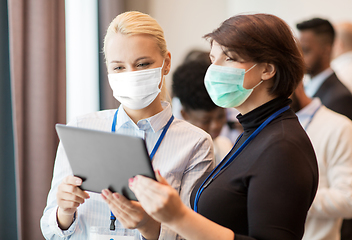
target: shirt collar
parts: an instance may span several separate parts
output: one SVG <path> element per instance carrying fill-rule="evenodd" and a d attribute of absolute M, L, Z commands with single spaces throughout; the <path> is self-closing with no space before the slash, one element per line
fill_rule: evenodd
<path fill-rule="evenodd" d="M 151 117 L 144 119 L 140 120 L 136 125 L 132 120 L 127 114 L 121 104 L 118 110 L 117 119 L 116 130 L 117 130 L 123 127 L 133 127 L 139 130 L 143 130 L 145 131 L 149 129 L 150 129 L 154 132 L 157 132 L 164 127 L 172 115 L 171 105 L 167 102 L 163 101 L 161 104 L 164 110 L 155 115 Z"/>
<path fill-rule="evenodd" d="M 299 121 L 304 128 L 309 122 L 313 116 L 313 115 L 322 104 L 320 99 L 319 98 L 315 98 L 311 101 L 312 102 L 297 112 L 296 111 L 297 118 L 298 116 Z"/>
<path fill-rule="evenodd" d="M 305 81 L 305 86 L 304 86 L 306 94 L 310 97 L 313 97 L 314 95 L 326 79 L 332 74 L 333 74 L 333 70 L 329 67 L 314 77 L 309 80 L 311 81 Z"/>

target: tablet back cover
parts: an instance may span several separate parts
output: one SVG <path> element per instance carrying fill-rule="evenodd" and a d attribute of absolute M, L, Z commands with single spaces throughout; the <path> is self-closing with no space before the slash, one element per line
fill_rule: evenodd
<path fill-rule="evenodd" d="M 144 140 L 142 138 L 95 130 L 73 127 L 60 124 L 56 124 L 56 129 L 59 137 L 64 148 L 74 175 L 78 177 L 82 178 L 83 182 L 80 189 L 100 193 L 104 189 L 108 188 L 113 192 L 117 192 L 132 200 L 137 200 L 135 196 L 128 186 L 128 179 L 137 175 L 143 175 L 155 179 L 154 173 Z"/>

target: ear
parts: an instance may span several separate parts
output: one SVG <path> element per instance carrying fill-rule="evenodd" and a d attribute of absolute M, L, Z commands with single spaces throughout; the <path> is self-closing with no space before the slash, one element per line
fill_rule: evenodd
<path fill-rule="evenodd" d="M 167 52 L 165 59 L 164 67 L 163 72 L 164 75 L 166 75 L 170 72 L 171 66 L 171 53 L 169 52 Z"/>
<path fill-rule="evenodd" d="M 188 121 L 189 117 L 189 116 L 185 110 L 183 109 L 180 110 L 181 115 L 184 120 Z"/>
<path fill-rule="evenodd" d="M 276 66 L 274 64 L 268 63 L 264 63 L 264 66 L 263 71 L 261 77 L 262 80 L 268 80 L 272 78 L 276 73 Z"/>

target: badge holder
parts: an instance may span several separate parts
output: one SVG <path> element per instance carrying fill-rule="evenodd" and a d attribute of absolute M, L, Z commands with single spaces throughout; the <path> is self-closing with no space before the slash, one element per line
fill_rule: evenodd
<path fill-rule="evenodd" d="M 139 239 L 139 234 L 137 230 L 133 230 L 121 228 L 118 227 L 114 230 L 110 230 L 109 228 L 105 227 L 91 227 L 90 230 L 90 236 L 89 240 L 132 240 Z"/>

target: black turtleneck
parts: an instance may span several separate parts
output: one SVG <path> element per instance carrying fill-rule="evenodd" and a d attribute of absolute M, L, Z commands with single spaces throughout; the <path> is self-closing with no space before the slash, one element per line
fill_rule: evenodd
<path fill-rule="evenodd" d="M 239 121 L 243 128 L 243 135 L 236 145 L 234 150 L 236 150 L 264 121 L 277 111 L 282 108 L 290 104 L 291 104 L 292 100 L 291 99 L 280 97 L 282 98 L 276 98 L 266 103 L 251 111 L 244 115 L 240 114 L 237 117 L 238 121 Z"/>
<path fill-rule="evenodd" d="M 293 111 L 289 109 L 281 114 L 269 123 L 242 151 L 231 164 L 224 168 L 204 190 L 198 202 L 198 212 L 209 219 L 232 230 L 235 234 L 235 240 L 248 239 L 277 239 L 294 240 L 303 238 L 304 224 L 307 212 L 314 198 L 318 182 L 318 170 L 315 155 L 311 143 Z M 277 98 L 243 115 L 237 117 L 244 129 L 244 134 L 233 149 L 217 167 L 218 170 L 241 145 L 267 118 L 280 109 L 290 104 L 291 100 L 284 98 Z M 196 193 L 206 177 L 205 175 L 196 185 L 191 195 L 191 206 L 193 206 Z"/>

